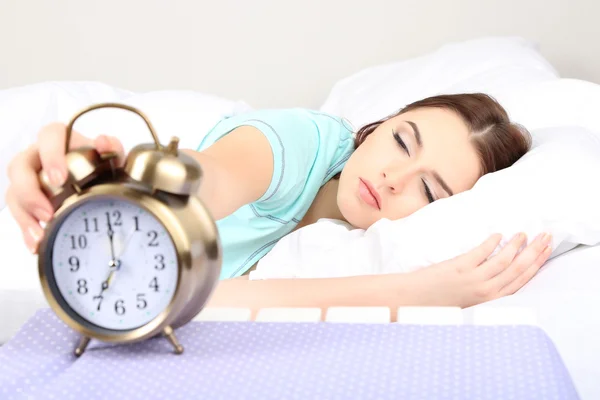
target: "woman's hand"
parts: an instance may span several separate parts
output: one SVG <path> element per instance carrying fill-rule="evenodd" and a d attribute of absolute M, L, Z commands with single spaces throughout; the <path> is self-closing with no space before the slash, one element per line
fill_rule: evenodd
<path fill-rule="evenodd" d="M 43 170 L 48 176 L 53 185 L 60 186 L 67 178 L 67 169 L 64 149 L 66 134 L 66 128 L 64 124 L 55 123 L 46 126 L 40 131 L 37 142 L 13 158 L 8 167 L 8 174 L 10 182 L 6 195 L 6 202 L 12 215 L 21 229 L 25 243 L 30 250 L 35 253 L 43 234 L 40 222 L 47 222 L 52 218 L 54 211 L 48 199 L 41 189 L 38 174 Z M 123 160 L 124 151 L 121 142 L 115 137 L 100 136 L 93 140 L 73 131 L 70 144 L 71 148 L 86 146 L 94 146 L 99 153 L 110 152 L 116 152 L 119 156 L 119 160 Z"/>
<path fill-rule="evenodd" d="M 410 287 L 414 297 L 413 301 L 420 305 L 456 306 L 467 307 L 515 293 L 530 280 L 547 260 L 551 253 L 551 236 L 547 234 L 541 234 L 519 253 L 520 248 L 527 242 L 525 234 L 518 234 L 494 256 L 488 259 L 501 240 L 501 235 L 493 235 L 478 247 L 467 253 L 450 260 L 427 267 L 412 273 Z"/>

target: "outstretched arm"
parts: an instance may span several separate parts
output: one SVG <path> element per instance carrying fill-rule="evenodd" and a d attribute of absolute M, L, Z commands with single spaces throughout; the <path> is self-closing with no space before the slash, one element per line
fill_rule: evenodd
<path fill-rule="evenodd" d="M 273 157 L 271 147 L 266 137 L 256 128 L 249 126 L 242 126 L 235 129 L 203 151 L 199 152 L 188 150 L 183 150 L 199 161 L 204 172 L 199 194 L 215 219 L 224 218 L 240 207 L 259 199 L 267 190 L 273 174 Z M 36 252 L 40 239 L 44 234 L 39 221 L 46 223 L 52 218 L 54 211 L 46 195 L 42 192 L 37 175 L 43 169 L 48 175 L 52 183 L 57 186 L 62 185 L 67 178 L 66 161 L 64 151 L 66 128 L 65 124 L 55 123 L 44 127 L 41 131 L 37 142 L 11 160 L 8 173 L 11 183 L 6 194 L 6 201 L 11 213 L 21 228 L 26 245 L 32 252 Z M 100 152 L 117 152 L 120 164 L 125 158 L 123 146 L 116 137 L 100 136 L 93 140 L 73 131 L 71 142 L 71 147 L 93 146 Z"/>
<path fill-rule="evenodd" d="M 273 172 L 273 157 L 270 145 L 267 139 L 257 128 L 250 126 L 240 126 L 201 152 L 185 150 L 185 152 L 196 159 L 201 165 L 203 172 L 202 182 L 199 191 L 199 196 L 210 211 L 214 219 L 218 220 L 227 216 L 242 206 L 258 200 L 266 191 L 272 178 Z"/>

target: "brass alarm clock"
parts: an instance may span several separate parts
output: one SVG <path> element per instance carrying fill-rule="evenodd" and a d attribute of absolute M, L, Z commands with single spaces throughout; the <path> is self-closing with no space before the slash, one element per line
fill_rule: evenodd
<path fill-rule="evenodd" d="M 197 195 L 202 176 L 201 168 L 196 160 L 178 150 L 178 140 L 175 136 L 166 147 L 161 145 L 150 121 L 141 111 L 123 104 L 105 103 L 91 106 L 76 114 L 67 126 L 65 149 L 69 176 L 63 187 L 53 187 L 45 175 L 40 175 L 43 190 L 48 194 L 56 211 L 54 217 L 47 225 L 39 250 L 39 275 L 44 294 L 52 309 L 68 326 L 81 333 L 82 339 L 75 349 L 77 357 L 83 353 L 91 338 L 114 343 L 128 343 L 142 340 L 162 334 L 167 337 L 179 355 L 183 350 L 173 331 L 188 322 L 202 310 L 220 276 L 222 254 L 217 228 L 211 215 Z M 134 112 L 144 120 L 155 142 L 137 145 L 128 153 L 123 167 L 115 164 L 115 154 L 100 154 L 93 148 L 69 149 L 72 128 L 78 118 L 89 111 L 109 107 L 119 108 Z"/>

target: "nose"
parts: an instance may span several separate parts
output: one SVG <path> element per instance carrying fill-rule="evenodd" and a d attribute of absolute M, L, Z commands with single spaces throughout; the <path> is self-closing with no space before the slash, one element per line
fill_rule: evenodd
<path fill-rule="evenodd" d="M 411 168 L 411 167 L 407 165 L 397 166 L 387 168 L 382 171 L 382 175 L 385 187 L 386 185 L 392 193 L 401 193 L 405 188 L 408 183 L 418 172 L 415 168 Z"/>

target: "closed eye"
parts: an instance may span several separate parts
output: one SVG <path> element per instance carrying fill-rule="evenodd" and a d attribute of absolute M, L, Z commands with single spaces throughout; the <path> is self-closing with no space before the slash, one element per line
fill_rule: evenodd
<path fill-rule="evenodd" d="M 422 179 L 426 196 L 429 202 L 429 203 L 433 203 L 435 200 L 435 198 L 433 196 L 432 192 L 426 182 Z"/>
<path fill-rule="evenodd" d="M 392 130 L 392 133 L 394 138 L 399 145 L 406 153 L 409 157 L 411 156 L 410 152 L 404 141 L 396 131 Z M 425 181 L 426 180 L 422 179 L 425 194 L 429 203 L 434 203 L 435 199 L 431 190 L 428 185 Z"/>
<path fill-rule="evenodd" d="M 392 130 L 393 136 L 394 138 L 397 142 L 403 149 L 406 152 L 408 156 L 411 156 L 410 152 L 404 141 L 399 135 L 396 131 Z"/>

